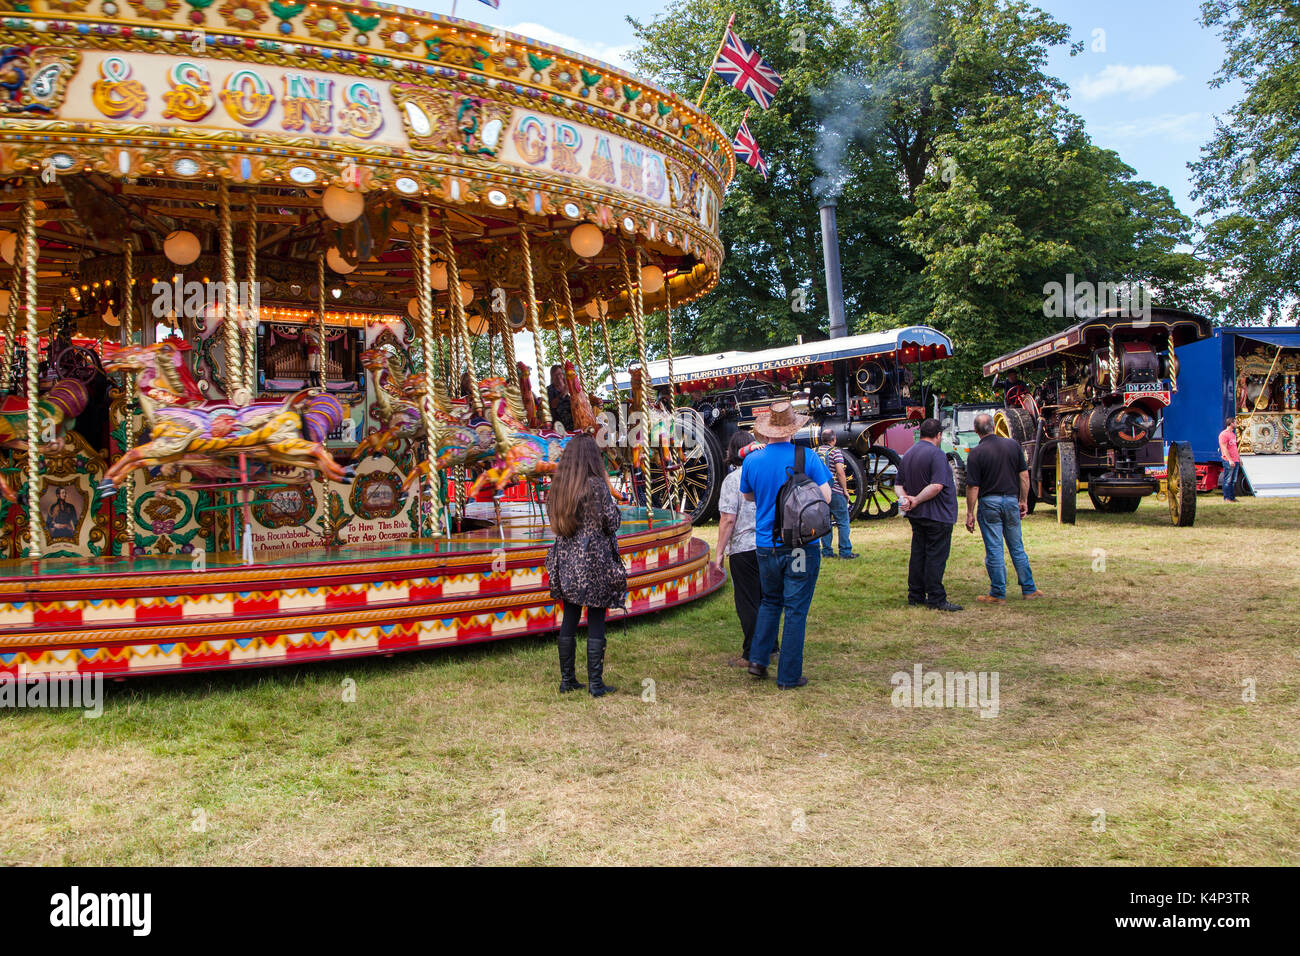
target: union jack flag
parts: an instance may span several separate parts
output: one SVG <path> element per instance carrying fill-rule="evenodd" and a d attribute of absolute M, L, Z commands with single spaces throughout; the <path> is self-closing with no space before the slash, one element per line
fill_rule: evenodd
<path fill-rule="evenodd" d="M 757 143 L 747 126 L 747 120 L 743 118 L 734 140 L 733 145 L 737 158 L 760 172 L 765 180 L 768 178 L 768 168 L 760 153 Z"/>
<path fill-rule="evenodd" d="M 775 95 L 782 83 L 782 78 L 764 62 L 759 54 L 747 45 L 728 27 L 725 39 L 713 68 L 718 75 L 728 80 L 733 86 L 752 97 L 763 109 L 769 108 Z"/>

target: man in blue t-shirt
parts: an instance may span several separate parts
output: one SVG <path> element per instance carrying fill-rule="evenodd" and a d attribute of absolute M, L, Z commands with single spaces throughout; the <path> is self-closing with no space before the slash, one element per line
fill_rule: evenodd
<path fill-rule="evenodd" d="M 903 457 L 899 470 L 899 479 L 903 489 L 899 506 L 911 523 L 912 539 L 908 581 L 908 603 L 948 612 L 961 611 L 961 606 L 948 600 L 943 580 L 950 551 L 953 527 L 958 517 L 953 469 L 940 447 L 942 427 L 938 420 L 929 417 L 918 427 L 919 439 Z"/>
<path fill-rule="evenodd" d="M 747 500 L 755 501 L 755 537 L 762 595 L 750 651 L 749 674 L 766 679 L 768 662 L 784 617 L 784 633 L 781 642 L 776 686 L 788 690 L 808 683 L 802 672 L 806 620 L 821 562 L 818 542 L 794 550 L 773 538 L 778 492 L 794 471 L 796 450 L 791 438 L 809 419 L 795 413 L 789 401 L 775 401 L 766 412 L 756 413 L 753 432 L 768 445 L 746 456 L 741 469 L 740 489 Z M 820 487 L 824 499 L 830 502 L 830 472 L 812 448 L 805 448 L 803 457 L 805 474 Z"/>

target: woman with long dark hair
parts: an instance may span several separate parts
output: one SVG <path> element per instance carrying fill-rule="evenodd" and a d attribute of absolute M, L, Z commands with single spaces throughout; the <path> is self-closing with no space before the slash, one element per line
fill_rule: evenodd
<path fill-rule="evenodd" d="M 570 440 L 560 458 L 547 495 L 548 518 L 556 539 L 546 558 L 551 595 L 564 606 L 558 643 L 561 676 L 560 693 L 586 688 L 596 698 L 616 690 L 603 682 L 606 610 L 624 607 L 627 589 L 626 573 L 618 552 L 616 535 L 622 516 L 612 497 L 598 443 L 590 436 L 581 433 Z M 584 606 L 588 617 L 587 656 L 588 684 L 577 681 L 575 670 L 576 632 Z"/>

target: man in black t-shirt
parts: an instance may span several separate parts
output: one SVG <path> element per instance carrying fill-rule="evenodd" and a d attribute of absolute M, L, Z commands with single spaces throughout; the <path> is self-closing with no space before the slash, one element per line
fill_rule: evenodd
<path fill-rule="evenodd" d="M 949 601 L 942 581 L 950 551 L 952 530 L 957 518 L 957 502 L 952 467 L 940 447 L 942 426 L 935 418 L 923 420 L 919 428 L 919 439 L 903 457 L 898 476 L 903 489 L 899 499 L 901 510 L 909 519 L 913 531 L 908 580 L 908 603 L 953 612 L 962 610 L 961 606 Z"/>
<path fill-rule="evenodd" d="M 974 426 L 980 441 L 967 457 L 967 531 L 973 533 L 977 514 L 986 553 L 985 562 L 990 581 L 990 593 L 976 598 L 983 603 L 1005 604 L 1007 587 L 1003 540 L 1009 550 L 1023 597 L 1027 599 L 1043 597 L 1034 582 L 1021 534 L 1020 520 L 1028 511 L 1029 474 L 1023 450 L 1020 444 L 1012 439 L 995 435 L 992 417 L 984 412 L 975 417 Z"/>

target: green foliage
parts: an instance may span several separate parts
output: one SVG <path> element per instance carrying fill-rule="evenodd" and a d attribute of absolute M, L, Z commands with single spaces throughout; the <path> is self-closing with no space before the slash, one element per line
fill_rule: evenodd
<path fill-rule="evenodd" d="M 927 322 L 953 335 L 960 358 L 944 366 L 938 382 L 954 395 L 974 392 L 981 363 L 1070 322 L 1043 319 L 1045 282 L 1137 280 L 1152 285 L 1159 304 L 1192 305 L 1199 299 L 1201 267 L 1183 247 L 1191 227 L 1164 190 L 1138 180 L 1117 155 L 1092 146 L 1077 118 L 1061 105 L 1065 84 L 1044 71 L 1049 51 L 1069 42 L 1069 29 L 1029 3 L 999 0 L 860 0 L 843 10 L 820 0 L 762 0 L 737 12 L 735 28 L 785 79 L 771 110 L 752 109 L 748 122 L 771 169 L 769 181 L 742 164 L 722 206 L 722 236 L 727 257 L 715 292 L 674 313 L 675 351 L 700 353 L 787 344 L 828 334 L 817 196 L 836 192 L 846 312 L 853 332 Z M 694 101 L 733 8 L 721 0 L 679 0 L 653 22 L 631 21 L 644 45 L 631 56 L 636 67 Z M 734 132 L 750 99 L 715 79 L 702 105 L 724 129 Z"/>
<path fill-rule="evenodd" d="M 1215 136 L 1192 166 L 1201 215 L 1212 216 L 1199 250 L 1209 260 L 1223 284 L 1222 307 L 1236 321 L 1294 322 L 1300 319 L 1300 256 L 1295 239 L 1300 222 L 1300 163 L 1296 158 L 1300 140 L 1300 8 L 1291 0 L 1208 0 L 1201 5 L 1203 25 L 1220 29 L 1228 52 L 1213 85 L 1236 81 L 1245 86 L 1244 98 L 1217 125 Z"/>

